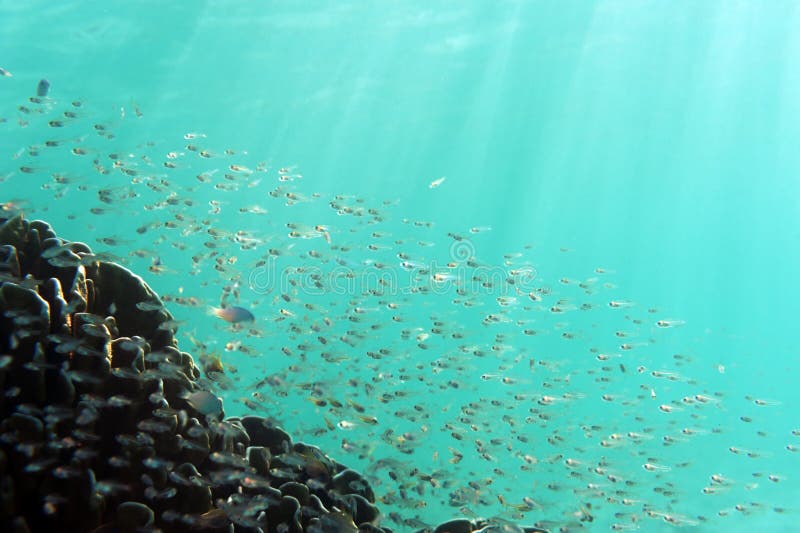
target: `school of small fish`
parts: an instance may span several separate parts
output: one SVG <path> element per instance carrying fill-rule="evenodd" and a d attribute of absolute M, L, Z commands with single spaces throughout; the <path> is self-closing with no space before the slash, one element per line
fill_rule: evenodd
<path fill-rule="evenodd" d="M 609 268 L 589 267 L 581 278 L 563 278 L 537 263 L 536 247 L 522 244 L 498 259 L 480 257 L 480 239 L 502 228 L 475 225 L 458 232 L 440 229 L 441 221 L 402 218 L 402 205 L 348 191 L 317 191 L 295 164 L 279 165 L 195 130 L 167 139 L 147 126 L 147 114 L 133 100 L 112 111 L 93 108 L 90 102 L 56 98 L 44 79 L 28 100 L 1 106 L 0 210 L 50 218 L 69 239 L 71 228 L 108 258 L 143 273 L 174 314 L 182 349 L 191 352 L 204 369 L 207 384 L 224 398 L 226 415 L 254 413 L 275 418 L 287 431 L 360 469 L 371 482 L 388 525 L 401 531 L 424 528 L 454 516 L 495 517 L 558 531 L 599 527 L 619 531 L 711 524 L 732 524 L 749 516 L 798 511 L 770 503 L 799 470 L 790 471 L 800 449 L 800 426 L 779 434 L 760 425 L 765 412 L 783 408 L 780 401 L 725 388 L 724 365 L 710 368 L 678 340 L 683 321 L 621 296 Z M 420 189 L 447 187 L 456 181 L 422 176 Z M 222 407 L 194 396 L 189 401 L 217 413 Z M 744 467 L 752 473 L 748 478 L 726 474 Z M 17 79 L 0 67 L 3 83 Z M 152 303 L 141 302 L 141 311 L 155 310 Z"/>

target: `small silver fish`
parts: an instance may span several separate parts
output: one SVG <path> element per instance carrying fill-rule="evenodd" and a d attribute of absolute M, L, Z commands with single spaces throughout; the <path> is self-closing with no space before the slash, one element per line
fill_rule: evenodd
<path fill-rule="evenodd" d="M 143 301 L 136 304 L 137 309 L 144 311 L 153 311 L 162 310 L 164 305 L 159 302 L 153 301 Z"/>

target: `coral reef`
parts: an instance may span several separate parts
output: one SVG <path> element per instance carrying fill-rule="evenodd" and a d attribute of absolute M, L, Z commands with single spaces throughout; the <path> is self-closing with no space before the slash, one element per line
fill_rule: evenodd
<path fill-rule="evenodd" d="M 261 417 L 224 418 L 219 400 L 198 386 L 199 371 L 190 355 L 177 349 L 171 325 L 172 317 L 143 280 L 117 264 L 101 260 L 85 244 L 60 240 L 47 223 L 15 217 L 0 220 L 0 413 L 0 523 L 4 531 L 131 531 L 154 530 L 183 531 L 314 531 L 380 531 L 374 494 L 363 476 L 331 459 L 316 447 L 292 441 L 290 435 Z"/>
<path fill-rule="evenodd" d="M 0 220 L 0 496 L 0 528 L 5 531 L 137 531 L 348 532 L 391 531 L 379 525 L 380 515 L 371 486 L 359 473 L 331 459 L 317 447 L 298 442 L 263 417 L 224 417 L 221 400 L 199 385 L 200 372 L 191 355 L 177 349 L 172 317 L 146 282 L 126 269 L 94 254 L 86 244 L 59 239 L 47 223 L 18 216 Z M 461 519 L 442 524 L 434 532 L 509 531 L 541 531 Z"/>

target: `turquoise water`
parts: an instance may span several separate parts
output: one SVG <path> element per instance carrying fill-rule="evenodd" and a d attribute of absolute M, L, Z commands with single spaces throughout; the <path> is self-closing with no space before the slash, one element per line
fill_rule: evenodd
<path fill-rule="evenodd" d="M 180 346 L 200 360 L 217 353 L 227 371 L 209 382 L 224 397 L 226 413 L 271 415 L 293 434 L 366 473 L 380 497 L 386 525 L 403 532 L 455 516 L 494 516 L 527 524 L 669 529 L 668 519 L 700 530 L 791 529 L 798 519 L 797 390 L 798 261 L 800 90 L 800 12 L 795 2 L 259 2 L 138 3 L 0 1 L 0 65 L 13 76 L 0 78 L 0 203 L 51 223 L 60 235 L 116 256 L 167 298 L 179 325 Z M 228 287 L 258 320 L 239 330 L 207 314 Z M 41 77 L 52 83 L 42 103 L 29 102 Z M 180 305 L 175 298 L 197 298 L 196 305 Z M 595 521 L 579 523 L 581 509 Z"/>

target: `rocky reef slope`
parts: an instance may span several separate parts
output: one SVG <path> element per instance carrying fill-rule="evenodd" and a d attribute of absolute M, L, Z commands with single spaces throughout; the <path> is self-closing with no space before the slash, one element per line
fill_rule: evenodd
<path fill-rule="evenodd" d="M 258 416 L 224 418 L 221 400 L 199 385 L 200 372 L 191 355 L 178 349 L 170 314 L 146 283 L 127 269 L 94 254 L 86 244 L 59 239 L 48 223 L 15 217 L 0 220 L 0 524 L 2 531 L 236 531 L 293 532 L 384 531 L 372 488 L 359 473 L 335 461 L 315 446 L 293 441 L 285 431 Z M 538 531 L 457 519 L 437 527 L 436 532 L 503 531 Z"/>

